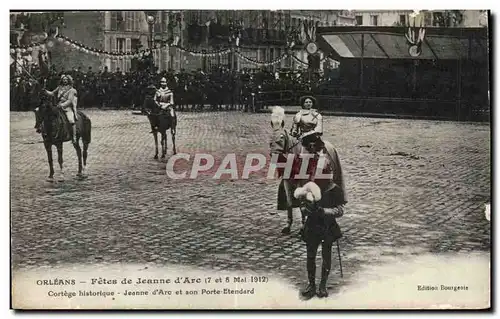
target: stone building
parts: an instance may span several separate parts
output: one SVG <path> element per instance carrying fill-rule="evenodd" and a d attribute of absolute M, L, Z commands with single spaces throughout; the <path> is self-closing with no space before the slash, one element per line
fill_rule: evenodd
<path fill-rule="evenodd" d="M 355 17 L 350 11 L 342 10 L 186 10 L 178 11 L 64 11 L 64 26 L 59 29 L 59 33 L 74 41 L 91 48 L 108 52 L 136 52 L 150 47 L 149 39 L 152 34 L 155 65 L 160 69 L 208 70 L 214 66 L 224 66 L 230 69 L 259 68 L 264 65 L 254 62 L 267 62 L 279 60 L 291 40 L 290 34 L 295 34 L 293 53 L 297 59 L 287 57 L 268 67 L 274 69 L 286 68 L 290 69 L 305 68 L 306 64 L 296 61 L 308 62 L 305 47 L 312 32 L 305 25 L 323 26 L 344 25 L 354 25 Z M 66 70 L 81 67 L 85 69 L 91 67 L 96 71 L 107 66 L 110 71 L 122 70 L 126 71 L 132 69 L 134 61 L 130 58 L 118 59 L 109 59 L 103 54 L 93 55 L 62 42 L 50 40 L 47 47 L 51 54 L 53 65 Z M 148 14 L 154 17 L 151 30 L 148 22 Z M 223 54 L 215 53 L 228 48 L 233 49 Z M 168 44 L 176 43 L 182 50 Z M 235 45 L 238 38 L 238 46 Z"/>

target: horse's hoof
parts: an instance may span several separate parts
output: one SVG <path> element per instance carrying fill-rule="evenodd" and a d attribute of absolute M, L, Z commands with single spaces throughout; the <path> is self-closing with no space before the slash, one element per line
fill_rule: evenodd
<path fill-rule="evenodd" d="M 158 155 L 156 155 L 155 154 L 154 159 L 158 159 Z"/>
<path fill-rule="evenodd" d="M 47 182 L 52 182 L 50 183 L 54 182 L 54 178 L 52 177 L 48 177 L 47 180 Z"/>
<path fill-rule="evenodd" d="M 165 159 L 166 157 L 166 155 L 162 155 L 161 158 L 161 159 Z"/>
<path fill-rule="evenodd" d="M 291 233 L 291 229 L 290 226 L 286 226 L 288 227 L 284 227 L 281 232 L 282 234 L 287 235 Z"/>

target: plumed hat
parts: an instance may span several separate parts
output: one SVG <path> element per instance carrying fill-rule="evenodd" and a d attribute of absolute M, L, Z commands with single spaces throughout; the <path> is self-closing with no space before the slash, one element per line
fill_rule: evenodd
<path fill-rule="evenodd" d="M 311 203 L 319 202 L 321 199 L 321 190 L 320 188 L 316 183 L 312 182 L 308 182 L 302 187 L 297 188 L 294 193 L 294 198 L 305 200 Z"/>

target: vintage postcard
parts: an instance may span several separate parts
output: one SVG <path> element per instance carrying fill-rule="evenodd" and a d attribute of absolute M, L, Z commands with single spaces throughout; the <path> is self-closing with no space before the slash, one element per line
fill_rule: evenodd
<path fill-rule="evenodd" d="M 478 309 L 491 308 L 491 162 L 489 10 L 277 10 L 10 11 L 10 84 L 11 308 L 18 309 Z"/>

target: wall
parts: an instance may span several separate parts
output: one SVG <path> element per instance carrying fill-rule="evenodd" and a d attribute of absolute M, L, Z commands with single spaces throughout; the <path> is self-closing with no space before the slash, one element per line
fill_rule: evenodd
<path fill-rule="evenodd" d="M 97 49 L 104 49 L 104 12 L 99 12 L 88 11 L 84 12 L 64 12 L 65 27 L 59 32 L 71 39 Z M 72 69 L 81 66 L 83 70 L 87 70 L 91 66 L 95 72 L 104 64 L 104 58 L 81 52 L 73 48 L 58 41 L 53 41 L 54 46 L 49 49 L 52 56 L 52 64 L 55 65 L 58 71 L 62 68 L 66 70 Z"/>
<path fill-rule="evenodd" d="M 479 10 L 466 10 L 463 17 L 464 19 L 462 23 L 464 27 L 484 27 L 488 26 L 488 19 L 487 15 Z"/>

